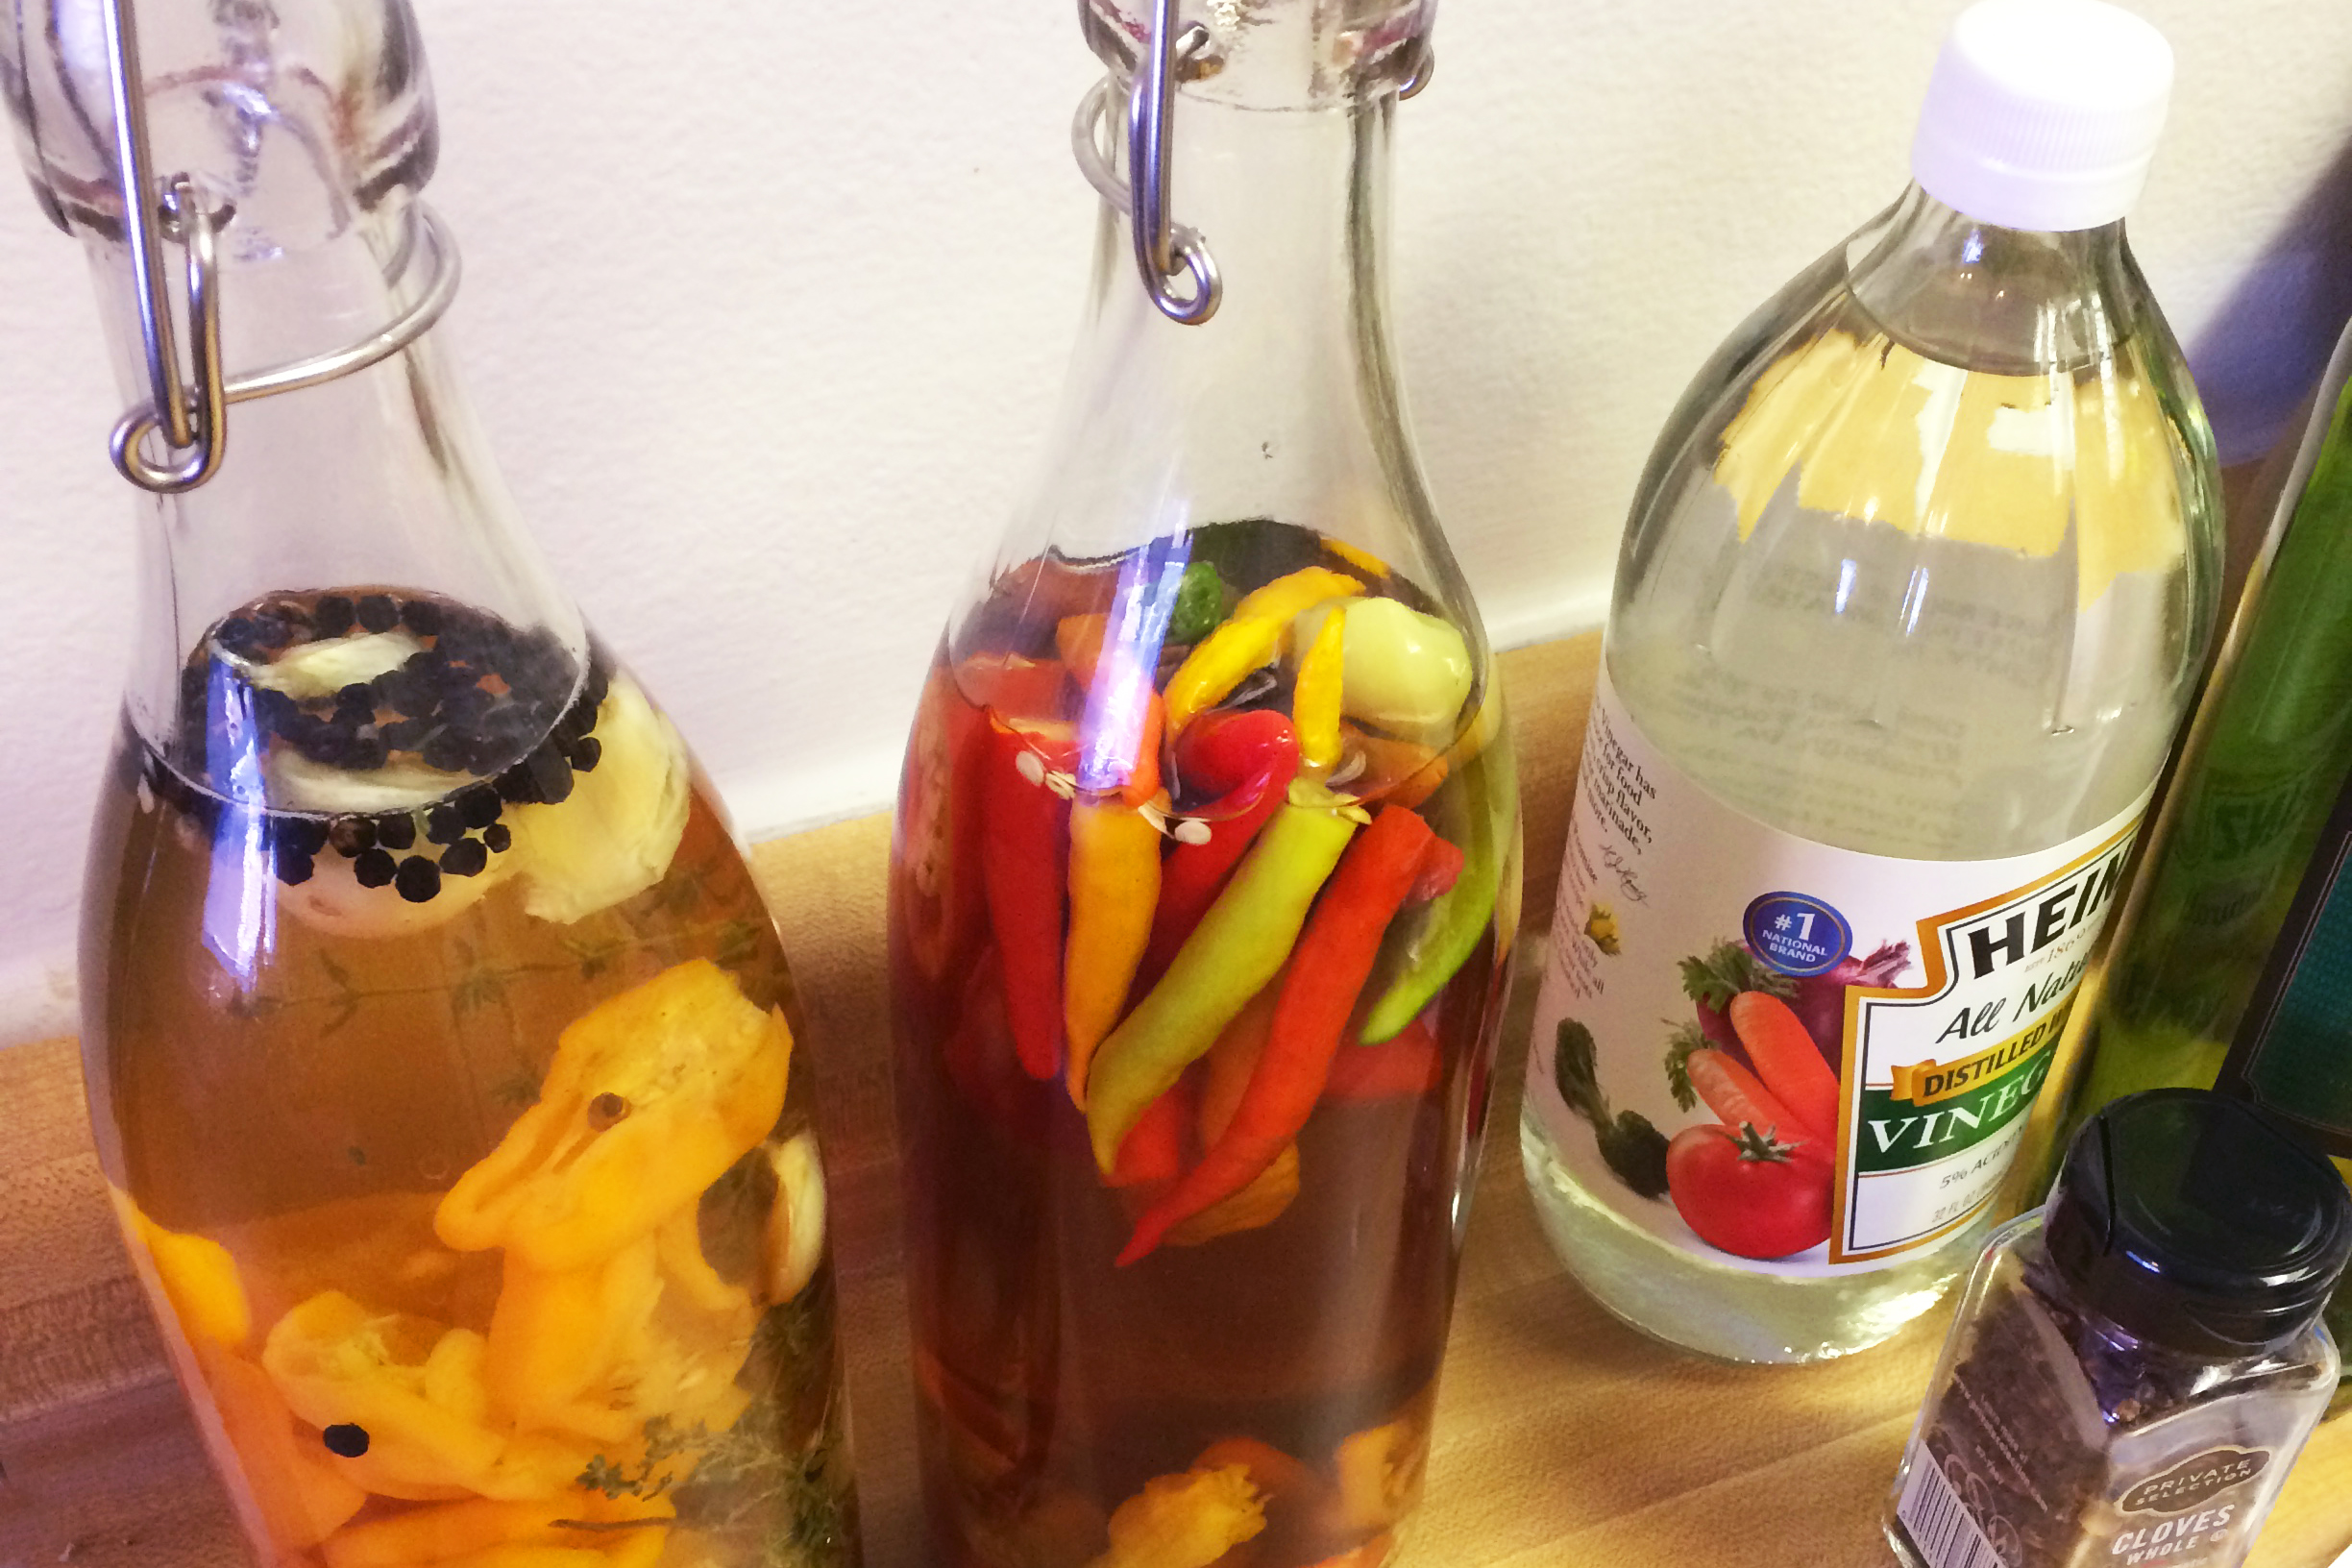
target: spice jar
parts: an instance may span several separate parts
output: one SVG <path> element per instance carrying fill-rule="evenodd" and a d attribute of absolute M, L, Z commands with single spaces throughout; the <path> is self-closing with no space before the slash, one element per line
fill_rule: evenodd
<path fill-rule="evenodd" d="M 2046 1207 L 1996 1233 L 1974 1269 L 1897 1480 L 1886 1531 L 1900 1558 L 1919 1568 L 2066 1568 L 2093 1564 L 2226 1568 L 2241 1561 L 2336 1384 L 2339 1355 L 2318 1315 L 2352 1249 L 2352 1199 L 2329 1164 L 2269 1112 L 2199 1090 L 2160 1090 L 2117 1099 L 2083 1125 Z"/>

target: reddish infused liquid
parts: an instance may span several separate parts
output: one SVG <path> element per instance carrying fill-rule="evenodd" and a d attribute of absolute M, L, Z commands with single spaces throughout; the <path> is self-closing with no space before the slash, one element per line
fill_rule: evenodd
<path fill-rule="evenodd" d="M 1507 946 L 1495 911 L 1517 892 L 1515 798 L 1492 697 L 1478 684 L 1465 642 L 1409 583 L 1304 530 L 1257 522 L 1218 526 L 1104 562 L 1029 562 L 951 632 L 925 690 L 902 787 L 892 887 L 892 937 L 917 1375 L 925 1479 L 939 1561 L 976 1568 L 1193 1561 L 1273 1568 L 1388 1562 L 1417 1499 Z M 1384 845 L 1429 844 L 1417 866 L 1435 869 L 1394 907 L 1364 893 Z M 1116 862 L 1069 827 L 1088 809 L 1144 817 Z M 1183 857 L 1232 856 L 1189 928 L 1169 907 L 1202 894 Z M 1281 803 L 1253 823 L 1255 773 L 1236 763 L 1272 763 Z M 1017 993 L 1044 970 L 1060 983 L 1058 1012 Z M 1309 827 L 1338 864 L 1290 864 Z M 1145 705 L 1164 719 L 1156 747 L 1126 715 Z M 1272 913 L 1286 895 L 1306 913 L 1287 924 Z M 1112 1021 L 1094 1042 L 1088 1008 Z"/>

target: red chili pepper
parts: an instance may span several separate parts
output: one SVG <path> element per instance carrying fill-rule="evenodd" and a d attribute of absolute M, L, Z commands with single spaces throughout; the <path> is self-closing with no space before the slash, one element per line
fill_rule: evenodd
<path fill-rule="evenodd" d="M 1031 1142 L 1042 1142 L 1048 1130 L 1044 1112 L 1049 1105 L 1018 1064 L 1017 1047 L 1006 1019 L 1004 987 L 998 954 L 993 948 L 983 948 L 972 968 L 941 1048 L 948 1078 L 972 1105 L 1012 1135 Z"/>
<path fill-rule="evenodd" d="M 1353 1044 L 1337 1052 L 1330 1070 L 1324 1097 L 1334 1100 L 1364 1100 L 1426 1095 L 1437 1088 L 1442 1076 L 1442 1052 L 1425 1018 L 1417 1018 L 1393 1039 L 1374 1045 Z"/>
<path fill-rule="evenodd" d="M 1007 1010 L 1021 1065 L 1036 1079 L 1055 1078 L 1062 1066 L 1064 1015 L 1062 979 L 1069 801 L 1046 782 L 1048 772 L 1067 772 L 1075 764 L 1075 742 L 1066 725 L 1014 727 L 993 712 L 986 759 L 982 860 L 990 915 L 1001 956 Z"/>
<path fill-rule="evenodd" d="M 1123 1141 L 1108 1185 L 1116 1188 L 1173 1181 L 1183 1169 L 1186 1131 L 1194 1115 L 1188 1075 L 1153 1102 Z"/>
<path fill-rule="evenodd" d="M 1206 1157 L 1142 1216 L 1117 1262 L 1129 1264 L 1150 1253 L 1175 1225 L 1247 1186 L 1294 1140 L 1320 1098 L 1359 994 L 1370 974 L 1383 936 L 1426 872 L 1433 833 L 1418 816 L 1403 807 L 1385 807 L 1347 849 L 1293 950 L 1266 1046 L 1232 1121 Z"/>
<path fill-rule="evenodd" d="M 1164 865 L 1160 898 L 1140 983 L 1144 988 L 1173 960 L 1263 825 L 1283 803 L 1300 764 L 1299 743 L 1289 718 L 1274 710 L 1205 714 L 1188 725 L 1176 745 L 1176 765 L 1187 785 L 1223 792 L 1199 823 L 1210 835 L 1204 843 L 1187 843 L 1181 838 Z"/>
<path fill-rule="evenodd" d="M 1011 722 L 1033 723 L 1062 720 L 1067 716 L 1070 674 L 1059 660 L 1035 660 L 1010 653 L 970 655 L 956 664 L 955 679 L 965 698 L 975 707 L 992 709 Z"/>

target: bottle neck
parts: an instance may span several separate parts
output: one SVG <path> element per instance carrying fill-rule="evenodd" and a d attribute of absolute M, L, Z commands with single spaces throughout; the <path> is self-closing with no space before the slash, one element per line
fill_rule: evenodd
<path fill-rule="evenodd" d="M 128 691 L 134 723 L 159 745 L 170 734 L 182 668 L 211 625 L 267 595 L 379 587 L 432 593 L 492 613 L 518 628 L 545 628 L 576 654 L 585 645 L 579 618 L 531 547 L 437 339 L 434 331 L 373 366 L 312 387 L 243 402 L 229 408 L 224 457 L 210 481 L 178 496 L 142 496 L 139 636 Z M 404 315 L 455 256 L 440 252 L 414 203 L 402 200 L 355 218 L 332 237 L 301 249 L 253 255 L 233 222 L 222 235 L 219 278 L 224 362 L 232 379 L 352 346 Z M 147 404 L 144 352 L 131 302 L 132 271 L 123 246 L 85 233 L 126 406 Z"/>
<path fill-rule="evenodd" d="M 1176 93 L 1171 115 L 1171 217 L 1200 233 L 1225 280 L 1221 307 L 1205 325 L 1181 326 L 1161 315 L 1138 278 L 1127 215 L 1106 204 L 1097 233 L 1092 285 L 1044 476 L 1006 549 L 1013 561 L 1052 540 L 1065 553 L 1111 552 L 1187 526 L 1267 516 L 1347 537 L 1349 511 L 1367 508 L 1420 518 L 1427 510 L 1397 395 L 1386 327 L 1384 253 L 1391 93 L 1274 112 L 1225 102 L 1188 86 Z"/>
<path fill-rule="evenodd" d="M 2143 289 L 2119 221 L 2094 229 L 2056 233 L 2005 229 L 1980 222 L 1936 200 L 1914 184 L 1881 218 L 1852 238 L 1847 250 L 1849 284 L 1858 302 L 1893 335 L 1931 358 L 1972 370 L 2019 376 L 2067 370 L 2110 359 L 2140 319 Z"/>

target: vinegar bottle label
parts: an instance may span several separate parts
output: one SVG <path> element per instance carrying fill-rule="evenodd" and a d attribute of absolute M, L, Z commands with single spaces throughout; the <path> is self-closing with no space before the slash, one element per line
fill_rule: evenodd
<path fill-rule="evenodd" d="M 1529 1091 L 1560 1160 L 1589 1196 L 1666 1242 L 1713 1261 L 1782 1275 L 1810 1276 L 1880 1268 L 1964 1227 L 1993 1201 L 2041 1090 L 2096 937 L 2113 908 L 2146 797 L 2090 832 L 2034 854 L 1988 860 L 1915 860 L 1845 850 L 1777 830 L 1716 799 L 1648 742 L 1614 693 L 1605 668 L 1592 708 L 1538 1006 Z"/>

